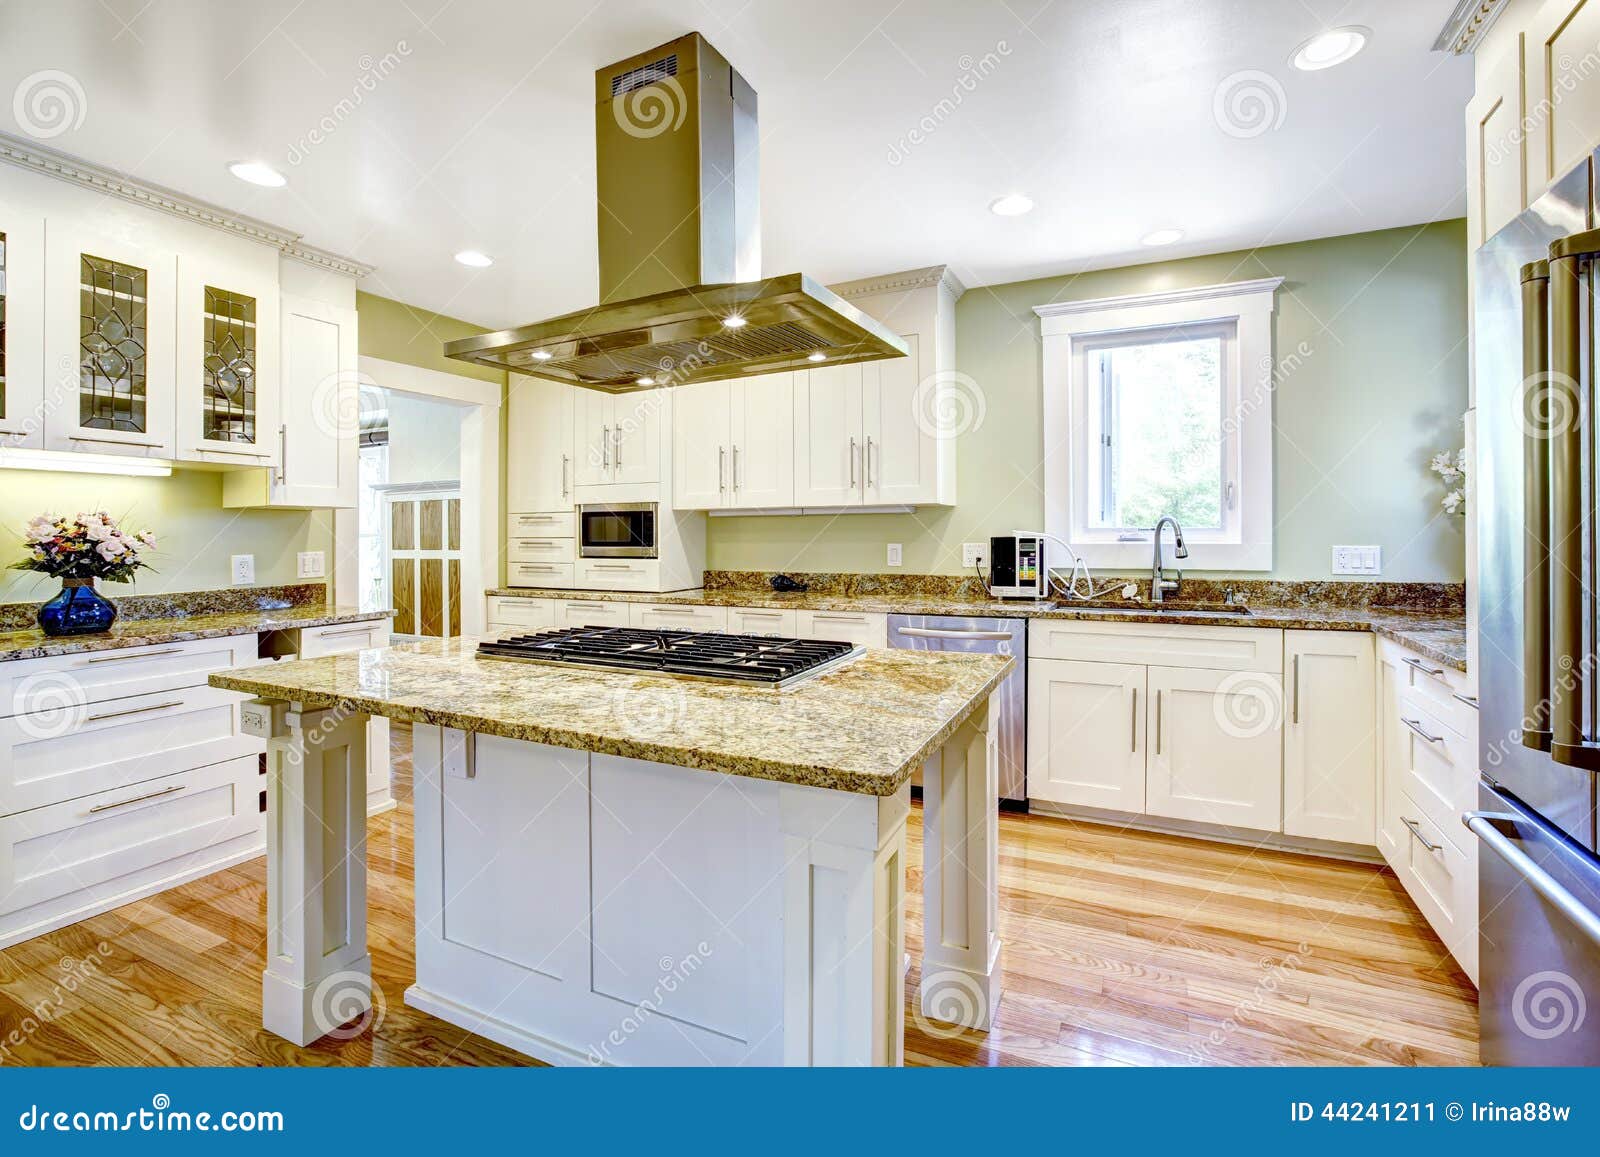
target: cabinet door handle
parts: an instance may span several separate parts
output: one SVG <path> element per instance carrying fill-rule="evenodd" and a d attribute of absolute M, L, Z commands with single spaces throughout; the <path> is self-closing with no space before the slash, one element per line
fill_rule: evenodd
<path fill-rule="evenodd" d="M 1292 711 L 1291 720 L 1294 725 L 1300 724 L 1299 702 L 1300 686 L 1300 655 L 1294 655 L 1292 662 Z"/>
<path fill-rule="evenodd" d="M 261 459 L 271 456 L 265 451 L 228 448 L 212 445 L 200 445 L 192 448 L 193 452 L 226 455 Z"/>
<path fill-rule="evenodd" d="M 1155 755 L 1160 756 L 1162 752 L 1162 733 L 1163 723 L 1162 719 L 1163 693 L 1159 688 L 1156 693 L 1155 705 L 1156 709 L 1155 732 Z"/>
<path fill-rule="evenodd" d="M 611 467 L 610 454 L 610 426 L 606 425 L 602 427 L 603 432 L 602 439 L 602 468 L 607 470 Z"/>
<path fill-rule="evenodd" d="M 872 437 L 868 436 L 865 443 L 864 460 L 864 488 L 870 488 L 873 484 L 872 466 L 873 456 L 872 452 L 874 443 Z"/>
<path fill-rule="evenodd" d="M 1418 720 L 1402 718 L 1401 722 L 1422 739 L 1433 744 L 1441 744 L 1445 741 L 1442 735 L 1431 735 L 1424 731 Z"/>
<path fill-rule="evenodd" d="M 731 461 L 732 469 L 732 483 L 736 495 L 740 487 L 739 458 L 739 449 L 737 445 L 732 446 L 732 457 Z"/>
<path fill-rule="evenodd" d="M 98 445 L 109 445 L 133 448 L 160 449 L 166 448 L 167 444 L 159 441 L 138 441 L 104 438 L 82 435 L 69 435 L 69 440 L 77 442 L 85 442 Z"/>
<path fill-rule="evenodd" d="M 89 723 L 111 719 L 154 712 L 183 705 L 183 700 L 175 700 L 152 705 L 90 715 L 85 718 L 85 722 Z"/>
<path fill-rule="evenodd" d="M 283 423 L 280 427 L 280 453 L 277 474 L 277 482 L 281 485 L 286 482 L 287 436 L 287 425 Z"/>
<path fill-rule="evenodd" d="M 1138 716 L 1138 695 L 1137 688 L 1131 688 L 1130 717 L 1130 753 L 1136 753 L 1138 749 L 1137 744 Z"/>
<path fill-rule="evenodd" d="M 570 458 L 565 452 L 561 456 L 561 493 L 563 498 L 567 498 L 569 494 L 568 469 Z"/>
<path fill-rule="evenodd" d="M 612 444 L 612 459 L 614 468 L 620 470 L 622 466 L 620 455 L 620 427 L 613 427 L 611 432 Z"/>
<path fill-rule="evenodd" d="M 82 660 L 86 664 L 96 664 L 136 660 L 160 656 L 183 653 L 183 648 L 169 648 L 155 651 L 146 651 L 136 654 L 121 654 L 95 657 Z"/>
<path fill-rule="evenodd" d="M 1411 666 L 1416 670 L 1433 677 L 1439 677 L 1444 675 L 1444 668 L 1432 667 L 1425 664 L 1422 660 L 1411 657 L 1405 657 L 1402 661 Z"/>
<path fill-rule="evenodd" d="M 849 438 L 848 460 L 849 464 L 849 488 L 854 489 L 856 485 L 856 441 L 854 437 Z"/>
<path fill-rule="evenodd" d="M 120 801 L 92 806 L 88 810 L 88 814 L 93 814 L 172 794 L 186 789 L 187 785 L 173 785 L 153 792 Z"/>
<path fill-rule="evenodd" d="M 1431 843 L 1420 831 L 1417 821 L 1401 816 L 1402 820 L 1416 839 L 1430 852 L 1438 852 L 1442 850 L 1442 845 Z"/>
<path fill-rule="evenodd" d="M 726 489 L 725 468 L 725 462 L 726 452 L 725 447 L 719 446 L 719 493 L 725 493 Z"/>

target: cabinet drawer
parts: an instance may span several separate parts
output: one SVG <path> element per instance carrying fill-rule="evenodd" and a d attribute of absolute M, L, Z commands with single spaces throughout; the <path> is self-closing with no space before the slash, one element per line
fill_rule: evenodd
<path fill-rule="evenodd" d="M 244 696 L 217 688 L 202 686 L 56 711 L 31 713 L 0 720 L 0 815 L 7 815 L 145 781 L 161 776 L 263 751 L 263 742 L 242 733 L 239 708 Z"/>
<path fill-rule="evenodd" d="M 574 565 L 570 563 L 540 562 L 507 562 L 507 585 L 513 587 L 543 588 L 548 589 L 571 588 L 574 584 Z"/>
<path fill-rule="evenodd" d="M 605 626 L 625 627 L 629 625 L 629 604 L 581 600 L 557 600 L 554 606 L 556 627 Z"/>
<path fill-rule="evenodd" d="M 511 537 L 507 544 L 507 560 L 514 563 L 572 563 L 576 560 L 575 540 L 571 538 L 539 537 Z"/>
<path fill-rule="evenodd" d="M 1455 844 L 1409 798 L 1402 798 L 1402 819 L 1409 831 L 1408 848 L 1399 873 L 1404 886 L 1435 931 L 1475 982 L 1477 977 L 1478 920 L 1477 864 L 1475 850 L 1465 851 Z"/>
<path fill-rule="evenodd" d="M 365 649 L 389 646 L 389 620 L 384 619 L 358 623 L 335 624 L 319 627 L 301 629 L 298 656 L 302 658 L 313 658 L 331 654 L 346 653 Z"/>
<path fill-rule="evenodd" d="M 1399 681 L 1402 693 L 1409 692 L 1417 699 L 1431 704 L 1436 715 L 1459 733 L 1467 734 L 1474 730 L 1476 710 L 1460 696 L 1468 696 L 1470 691 L 1466 675 L 1433 660 L 1425 658 L 1397 644 L 1385 640 L 1385 645 L 1402 677 Z"/>
<path fill-rule="evenodd" d="M 33 711 L 57 711 L 129 696 L 203 685 L 210 673 L 234 667 L 253 665 L 257 660 L 257 636 L 247 635 L 0 663 L 0 718 Z"/>
<path fill-rule="evenodd" d="M 676 604 L 658 604 L 636 603 L 629 606 L 631 626 L 640 628 L 724 632 L 728 631 L 728 617 L 726 608 Z"/>
<path fill-rule="evenodd" d="M 0 915 L 82 891 L 91 902 L 96 888 L 185 855 L 256 831 L 260 826 L 258 760 L 251 756 L 174 774 L 0 819 Z"/>
<path fill-rule="evenodd" d="M 795 611 L 763 608 L 737 608 L 728 608 L 728 630 L 735 634 L 795 637 L 798 633 Z"/>
<path fill-rule="evenodd" d="M 1410 690 L 1401 690 L 1398 701 L 1399 755 L 1398 781 L 1406 797 L 1423 812 L 1458 846 L 1469 851 L 1474 843 L 1470 833 L 1460 824 L 1460 814 L 1474 807 L 1477 794 L 1476 745 L 1445 722 L 1428 699 Z"/>
<path fill-rule="evenodd" d="M 508 516 L 508 539 L 526 536 L 570 539 L 575 537 L 576 529 L 575 515 L 572 510 L 558 512 L 540 513 L 514 513 Z"/>
<path fill-rule="evenodd" d="M 632 560 L 596 559 L 580 559 L 575 565 L 575 585 L 581 588 L 599 590 L 633 590 L 650 591 L 659 589 L 659 561 L 652 559 Z"/>
<path fill-rule="evenodd" d="M 880 613 L 857 612 L 809 611 L 796 611 L 796 633 L 798 637 L 848 642 L 868 647 L 883 648 L 888 646 L 887 615 Z"/>
<path fill-rule="evenodd" d="M 545 629 L 555 627 L 555 602 L 546 599 L 512 598 L 495 596 L 488 599 L 486 622 L 491 629 L 517 628 Z"/>
<path fill-rule="evenodd" d="M 1194 626 L 1160 624 L 1095 622 L 1076 620 L 1036 620 L 1030 624 L 1029 656 L 1094 662 L 1139 663 L 1164 666 L 1277 673 L 1282 671 L 1283 631 L 1267 628 Z"/>

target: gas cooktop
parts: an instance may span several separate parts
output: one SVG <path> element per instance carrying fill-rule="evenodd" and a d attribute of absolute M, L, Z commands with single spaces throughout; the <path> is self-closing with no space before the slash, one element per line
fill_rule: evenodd
<path fill-rule="evenodd" d="M 816 676 L 860 655 L 865 649 L 846 642 L 700 632 L 627 628 L 586 627 L 550 630 L 480 641 L 477 652 L 479 657 L 697 677 L 783 688 Z"/>

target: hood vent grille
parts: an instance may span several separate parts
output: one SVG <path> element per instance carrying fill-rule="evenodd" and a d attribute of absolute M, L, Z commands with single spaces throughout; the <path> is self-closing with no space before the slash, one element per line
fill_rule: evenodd
<path fill-rule="evenodd" d="M 703 370 L 760 359 L 801 357 L 814 351 L 831 349 L 830 344 L 796 323 L 782 323 L 677 342 L 658 342 L 635 350 L 619 349 L 588 352 L 567 359 L 529 364 L 535 372 L 569 374 L 582 382 L 619 381 L 625 384 L 644 375 L 671 380 Z"/>
<path fill-rule="evenodd" d="M 678 56 L 674 53 L 662 58 L 615 75 L 611 79 L 610 91 L 613 98 L 629 93 L 678 75 Z"/>

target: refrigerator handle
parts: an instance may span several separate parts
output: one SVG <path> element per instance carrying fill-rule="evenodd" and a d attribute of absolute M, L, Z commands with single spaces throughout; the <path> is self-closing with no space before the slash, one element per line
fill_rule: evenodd
<path fill-rule="evenodd" d="M 1550 578 L 1550 721 L 1552 758 L 1566 765 L 1600 771 L 1600 749 L 1588 743 L 1584 705 L 1589 701 L 1590 662 L 1584 650 L 1586 552 L 1583 477 L 1584 404 L 1580 392 L 1593 386 L 1586 368 L 1583 316 L 1585 263 L 1600 253 L 1600 229 L 1573 235 L 1551 244 L 1549 264 L 1550 361 L 1542 429 L 1549 442 L 1550 480 L 1549 566 Z"/>
<path fill-rule="evenodd" d="M 1519 817 L 1508 813 L 1473 811 L 1463 814 L 1461 822 L 1490 850 L 1503 860 L 1535 891 L 1560 912 L 1595 944 L 1600 947 L 1600 917 L 1571 893 L 1495 826 L 1495 822 L 1516 822 Z"/>
<path fill-rule="evenodd" d="M 1550 395 L 1551 384 L 1549 338 L 1549 262 L 1540 260 L 1521 267 L 1522 340 L 1522 398 L 1524 519 L 1523 652 L 1524 709 L 1521 741 L 1524 746 L 1543 751 L 1550 751 L 1550 580 L 1549 557 L 1550 482 L 1549 425 L 1552 414 L 1561 412 Z"/>

